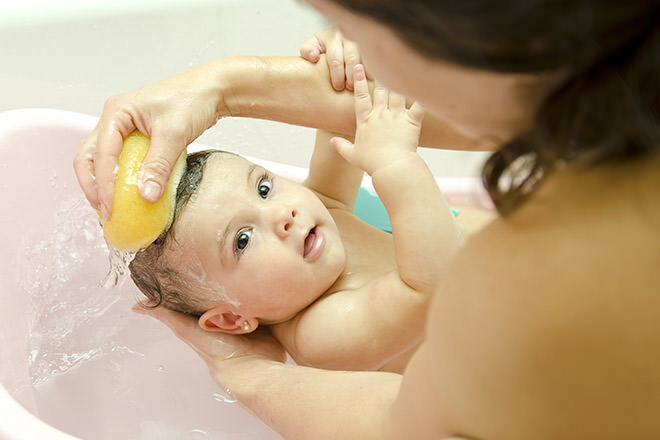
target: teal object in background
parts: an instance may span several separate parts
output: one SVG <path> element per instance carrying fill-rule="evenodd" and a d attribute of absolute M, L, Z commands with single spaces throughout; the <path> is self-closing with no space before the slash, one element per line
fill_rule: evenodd
<path fill-rule="evenodd" d="M 389 216 L 383 204 L 377 195 L 362 187 L 361 186 L 354 206 L 354 214 L 363 221 L 388 233 L 392 232 Z M 454 217 L 458 215 L 459 211 L 451 207 Z"/>

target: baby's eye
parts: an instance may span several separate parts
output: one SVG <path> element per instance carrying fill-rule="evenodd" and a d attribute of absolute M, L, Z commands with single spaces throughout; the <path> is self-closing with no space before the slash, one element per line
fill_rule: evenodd
<path fill-rule="evenodd" d="M 272 188 L 272 180 L 270 176 L 269 175 L 265 175 L 259 179 L 257 186 L 258 194 L 259 192 L 260 197 L 264 199 L 268 197 L 268 195 Z"/>
<path fill-rule="evenodd" d="M 239 231 L 236 236 L 234 242 L 234 252 L 238 254 L 242 253 L 242 252 L 248 245 L 251 237 L 252 231 L 251 229 L 244 229 Z"/>

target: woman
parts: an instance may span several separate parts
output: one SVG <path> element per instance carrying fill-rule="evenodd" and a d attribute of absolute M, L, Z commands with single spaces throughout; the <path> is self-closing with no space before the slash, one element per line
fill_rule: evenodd
<path fill-rule="evenodd" d="M 334 372 L 281 364 L 282 352 L 266 335 L 252 338 L 223 338 L 224 345 L 199 329 L 193 320 L 164 310 L 148 312 L 168 325 L 206 361 L 215 380 L 287 438 L 437 438 L 454 435 L 483 439 L 654 439 L 660 437 L 660 421 L 656 415 L 660 402 L 660 325 L 656 315 L 660 302 L 660 278 L 656 272 L 660 257 L 660 52 L 659 7 L 656 2 L 580 1 L 430 1 L 308 0 L 358 44 L 368 71 L 387 86 L 420 101 L 437 116 L 430 142 L 442 145 L 471 139 L 470 146 L 498 145 L 498 150 L 484 166 L 484 182 L 502 216 L 471 238 L 455 260 L 445 283 L 439 286 L 427 318 L 426 339 L 402 376 L 384 373 Z M 121 99 L 108 103 L 99 130 L 99 161 L 110 141 L 120 142 L 121 127 L 131 127 L 114 108 Z M 267 110 L 241 105 L 261 117 L 273 110 L 270 92 L 264 99 Z M 338 117 L 328 129 L 346 129 L 350 124 Z M 77 162 L 79 178 L 85 174 L 81 153 Z M 107 185 L 110 177 L 97 175 L 100 186 Z M 88 199 L 99 200 L 95 190 L 88 190 Z M 186 137 L 199 134 L 192 123 Z M 165 117 L 146 122 L 155 128 Z M 198 117 L 202 126 L 215 121 Z M 453 141 L 443 142 L 442 133 L 452 137 Z M 93 135 L 82 151 L 96 142 Z M 241 91 L 231 98 L 240 101 Z"/>

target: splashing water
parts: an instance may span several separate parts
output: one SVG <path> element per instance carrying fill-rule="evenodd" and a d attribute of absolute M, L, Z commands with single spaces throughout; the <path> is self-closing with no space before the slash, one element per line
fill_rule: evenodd
<path fill-rule="evenodd" d="M 107 289 L 117 285 L 131 257 L 119 252 L 109 252 L 99 225 L 97 213 L 81 198 L 64 200 L 55 216 L 54 228 L 47 228 L 24 239 L 18 272 L 19 282 L 30 297 L 30 315 L 28 319 L 29 345 L 29 364 L 33 386 L 42 383 L 54 375 L 61 374 L 81 363 L 102 355 L 114 352 L 118 347 L 111 337 L 121 329 L 119 323 L 108 326 L 104 322 L 102 330 L 97 329 L 98 321 L 120 298 L 120 289 Z M 90 273 L 90 268 L 102 266 L 90 264 L 93 260 L 106 257 L 110 255 L 111 269 L 103 284 L 99 283 L 100 273 Z M 84 331 L 85 338 L 70 337 Z"/>
<path fill-rule="evenodd" d="M 12 395 L 34 396 L 40 417 L 48 423 L 59 419 L 55 417 L 60 411 L 85 407 L 96 409 L 110 407 L 114 410 L 111 420 L 100 410 L 85 415 L 85 422 L 67 419 L 62 427 L 81 438 L 113 439 L 118 438 L 154 439 L 211 438 L 244 439 L 279 438 L 241 409 L 228 390 L 209 390 L 210 383 L 198 378 L 206 378 L 206 372 L 185 348 L 170 347 L 170 342 L 158 333 L 162 329 L 155 322 L 153 330 L 130 311 L 130 295 L 140 293 L 131 286 L 121 287 L 133 255 L 109 249 L 99 227 L 98 216 L 83 198 L 62 201 L 53 221 L 45 218 L 40 230 L 26 232 L 19 254 L 18 281 L 28 297 L 27 324 L 28 373 L 22 382 L 13 384 Z M 171 357 L 168 353 L 172 350 L 179 353 Z M 110 273 L 105 276 L 110 259 Z M 185 387 L 176 387 L 179 382 L 185 383 Z M 170 416 L 176 412 L 182 419 Z M 192 381 L 187 371 L 193 371 Z"/>
<path fill-rule="evenodd" d="M 137 252 L 129 251 L 122 251 L 113 247 L 106 242 L 107 247 L 109 251 L 109 256 L 110 270 L 100 285 L 107 289 L 116 287 L 122 285 L 126 278 L 126 276 L 129 272 L 129 265 L 135 256 Z M 103 228 L 103 220 L 99 218 L 99 224 L 101 231 Z M 115 168 L 115 174 L 118 168 L 117 165 Z"/>
<path fill-rule="evenodd" d="M 102 286 L 107 289 L 121 286 L 127 277 L 129 270 L 129 265 L 135 256 L 137 252 L 125 251 L 121 251 L 109 245 L 108 244 L 110 269 L 107 275 L 101 283 Z"/>

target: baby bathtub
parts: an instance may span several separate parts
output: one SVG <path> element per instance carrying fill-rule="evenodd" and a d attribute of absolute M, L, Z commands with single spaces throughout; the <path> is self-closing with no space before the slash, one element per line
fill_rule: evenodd
<path fill-rule="evenodd" d="M 73 173 L 72 157 L 98 119 L 87 115 L 59 110 L 21 109 L 0 113 L 0 189 L 4 195 L 0 219 L 3 241 L 0 251 L 0 437 L 7 440 L 30 439 L 62 440 L 67 439 L 279 439 L 279 435 L 238 405 L 212 381 L 205 366 L 195 353 L 158 322 L 129 311 L 140 294 L 129 279 L 116 289 L 99 286 L 108 270 L 108 256 L 97 223 L 96 215 L 86 203 Z M 486 202 L 476 178 L 438 179 L 451 203 L 478 205 Z M 306 169 L 255 159 L 275 173 L 302 181 Z M 192 144 L 190 150 L 201 149 L 202 145 Z"/>

